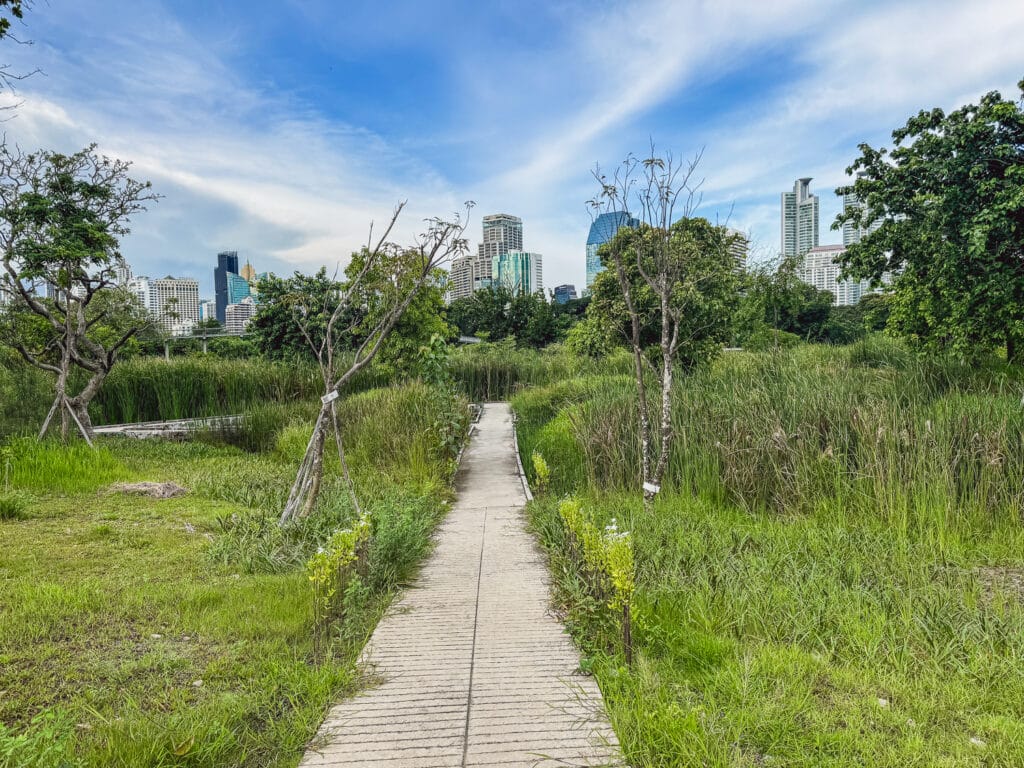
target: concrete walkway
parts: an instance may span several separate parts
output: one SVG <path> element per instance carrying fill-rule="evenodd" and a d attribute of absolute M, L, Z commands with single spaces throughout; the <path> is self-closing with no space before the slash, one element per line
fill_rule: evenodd
<path fill-rule="evenodd" d="M 332 708 L 300 766 L 389 766 L 393 768 L 450 768 L 458 766 L 620 766 L 614 734 L 607 722 L 599 690 L 592 678 L 577 674 L 579 656 L 562 627 L 549 612 L 549 586 L 545 563 L 532 537 L 525 530 L 523 487 L 518 475 L 511 412 L 506 403 L 487 404 L 458 473 L 458 499 L 439 531 L 437 546 L 414 587 L 395 601 L 376 629 L 364 653 L 364 660 L 379 684 Z"/>

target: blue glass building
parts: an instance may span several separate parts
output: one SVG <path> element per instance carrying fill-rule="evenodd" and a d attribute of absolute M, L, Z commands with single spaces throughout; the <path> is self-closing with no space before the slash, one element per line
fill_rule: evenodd
<path fill-rule="evenodd" d="M 560 304 L 565 304 L 578 298 L 575 286 L 571 284 L 564 284 L 555 287 L 553 291 L 554 301 Z"/>
<path fill-rule="evenodd" d="M 216 319 L 223 325 L 226 319 L 225 312 L 227 304 L 234 303 L 229 301 L 228 274 L 237 274 L 239 270 L 237 251 L 225 251 L 218 253 L 218 264 L 215 270 L 215 299 Z"/>
<path fill-rule="evenodd" d="M 597 253 L 600 246 L 611 240 L 621 227 L 638 227 L 640 223 L 638 219 L 631 217 L 625 212 L 619 211 L 600 214 L 591 225 L 586 245 L 586 289 L 589 291 L 596 276 L 603 268 Z"/>
<path fill-rule="evenodd" d="M 237 304 L 247 297 L 251 296 L 251 288 L 248 280 L 240 275 L 232 273 L 227 273 L 227 293 L 228 299 L 227 304 Z"/>

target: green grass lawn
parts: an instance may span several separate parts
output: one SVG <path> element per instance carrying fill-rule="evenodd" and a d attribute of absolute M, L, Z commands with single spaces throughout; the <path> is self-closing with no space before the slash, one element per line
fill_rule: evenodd
<path fill-rule="evenodd" d="M 633 766 L 945 766 L 1020 765 L 1024 759 L 1024 536 L 1018 525 L 980 536 L 935 536 L 934 531 L 906 532 L 865 520 L 847 519 L 838 508 L 799 518 L 778 518 L 682 497 L 663 499 L 649 515 L 635 496 L 614 495 L 583 499 L 602 524 L 614 517 L 620 529 L 631 530 L 637 559 L 637 658 L 632 670 L 623 664 L 617 627 L 586 593 L 560 553 L 561 537 L 553 499 L 539 499 L 531 509 L 535 525 L 547 535 L 561 579 L 561 606 L 603 689 L 617 733 Z"/>
<path fill-rule="evenodd" d="M 284 499 L 309 427 L 298 423 L 282 429 L 275 450 L 251 454 L 231 447 L 106 439 L 97 451 L 16 441 L 10 476 L 18 511 L 0 520 L 0 766 L 295 766 L 329 704 L 359 686 L 353 661 L 394 588 L 408 577 L 429 546 L 429 534 L 445 508 L 447 460 L 432 457 L 428 441 L 432 417 L 419 386 L 355 396 L 342 410 L 353 445 L 353 465 L 364 501 L 376 516 L 368 582 L 342 627 L 335 627 L 326 653 L 314 654 L 310 582 L 301 566 L 320 540 L 352 517 L 340 479 L 330 465 L 319 522 L 282 534 L 273 516 Z M 172 480 L 190 489 L 185 497 L 161 500 L 107 493 L 108 485 L 119 480 Z M 375 444 L 364 431 L 390 428 Z M 386 459 L 373 452 L 373 445 L 390 450 Z"/>
<path fill-rule="evenodd" d="M 781 359 L 751 355 L 733 358 L 681 383 L 674 420 L 681 436 L 664 493 L 650 512 L 615 479 L 632 475 L 629 380 L 582 380 L 524 393 L 515 398 L 524 464 L 536 448 L 551 469 L 551 488 L 529 507 L 534 524 L 551 555 L 560 607 L 604 693 L 618 737 L 632 766 L 1024 766 L 1024 540 L 1019 479 L 1024 463 L 1024 438 L 1016 395 L 1003 379 L 964 372 L 950 378 L 908 360 L 903 368 L 863 366 L 854 351 L 796 351 Z M 583 579 L 567 556 L 565 533 L 556 508 L 564 494 L 575 494 L 601 527 L 612 521 L 631 533 L 636 560 L 635 664 L 625 666 L 617 617 L 587 593 Z"/>

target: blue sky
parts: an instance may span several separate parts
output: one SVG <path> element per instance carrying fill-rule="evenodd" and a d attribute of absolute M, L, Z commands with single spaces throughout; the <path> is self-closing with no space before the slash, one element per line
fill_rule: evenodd
<path fill-rule="evenodd" d="M 1015 0 L 832 2 L 820 0 L 685 0 L 460 2 L 273 0 L 223 2 L 188 0 L 37 0 L 18 36 L 34 40 L 32 47 L 1 43 L 2 58 L 16 71 L 43 70 L 18 86 L 16 115 L 3 125 L 9 142 L 70 151 L 95 141 L 103 152 L 135 161 L 135 175 L 150 179 L 164 198 L 136 220 L 122 250 L 138 274 L 195 276 L 209 295 L 216 251 L 235 248 L 258 268 L 283 274 L 339 264 L 365 241 L 369 224 L 387 219 L 396 201 L 409 200 L 397 239 L 410 239 L 426 216 L 451 214 L 475 200 L 469 238 L 479 240 L 481 215 L 506 211 L 524 218 L 524 247 L 544 254 L 545 284 L 583 283 L 593 165 L 611 166 L 650 143 L 684 157 L 702 149 L 703 202 L 698 212 L 750 232 L 759 258 L 778 251 L 779 194 L 808 175 L 821 198 L 822 243 L 840 240 L 828 227 L 840 207 L 834 193 L 862 141 L 887 144 L 890 132 L 920 108 L 953 108 L 995 88 L 1010 96 L 1024 72 L 1024 4 Z"/>

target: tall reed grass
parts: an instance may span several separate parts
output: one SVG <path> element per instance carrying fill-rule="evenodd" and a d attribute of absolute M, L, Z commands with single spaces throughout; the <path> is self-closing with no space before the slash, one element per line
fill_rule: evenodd
<path fill-rule="evenodd" d="M 473 401 L 503 401 L 528 388 L 547 385 L 585 376 L 612 373 L 628 373 L 631 369 L 631 358 L 622 350 L 599 360 L 572 355 L 558 345 L 541 350 L 518 349 L 506 343 L 472 345 L 460 348 L 451 358 L 451 370 L 457 386 Z"/>
<path fill-rule="evenodd" d="M 672 424 L 677 436 L 664 483 L 668 489 L 732 502 L 746 508 L 791 513 L 809 511 L 824 498 L 841 501 L 844 508 L 901 519 L 919 509 L 973 522 L 1018 516 L 1024 505 L 1024 411 L 1020 404 L 1022 385 L 1016 373 L 1001 367 L 971 368 L 951 361 L 917 360 L 892 341 L 873 339 L 850 348 L 804 347 L 778 353 L 746 353 L 725 355 L 709 370 L 684 379 L 673 393 Z M 640 441 L 637 427 L 635 385 L 628 376 L 562 382 L 516 396 L 513 402 L 520 417 L 524 455 L 536 449 L 552 464 L 553 475 L 567 492 L 584 484 L 607 490 L 635 488 L 639 481 Z"/>

